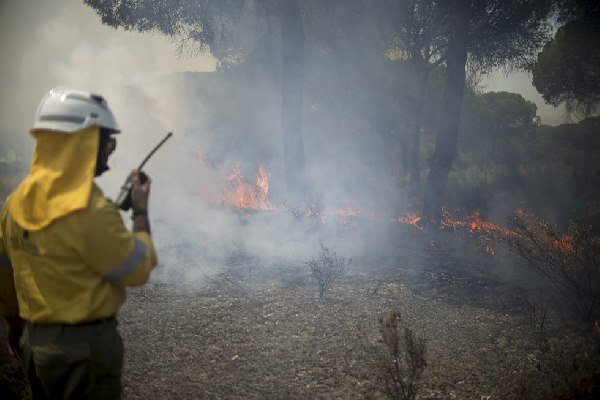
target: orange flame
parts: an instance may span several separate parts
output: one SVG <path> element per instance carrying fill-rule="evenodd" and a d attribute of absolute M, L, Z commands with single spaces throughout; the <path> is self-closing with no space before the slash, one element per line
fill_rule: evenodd
<path fill-rule="evenodd" d="M 241 209 L 266 210 L 274 209 L 268 200 L 269 184 L 269 175 L 264 166 L 259 164 L 255 185 L 244 182 L 240 167 L 234 167 L 227 176 L 227 183 L 222 202 L 224 206 Z"/>
<path fill-rule="evenodd" d="M 479 212 L 475 211 L 471 216 L 470 220 L 469 229 L 472 233 L 479 231 L 486 233 L 498 232 L 506 236 L 513 236 L 517 233 L 503 226 L 487 221 L 483 221 Z"/>
<path fill-rule="evenodd" d="M 403 216 L 398 218 L 398 221 L 401 223 L 410 225 L 414 227 L 419 230 L 423 230 L 424 229 L 417 224 L 422 220 L 421 216 L 415 213 L 407 213 L 407 214 Z"/>
<path fill-rule="evenodd" d="M 447 210 L 443 210 L 442 218 L 440 222 L 441 229 L 465 230 L 472 234 L 479 236 L 480 240 L 482 241 L 481 246 L 484 251 L 491 255 L 495 255 L 495 250 L 491 243 L 488 234 L 499 233 L 503 235 L 512 236 L 516 235 L 515 232 L 503 226 L 487 221 L 482 220 L 480 213 L 476 211 L 469 216 L 465 216 L 461 218 L 453 217 Z M 418 214 L 410 212 L 394 220 L 400 223 L 409 225 L 421 231 L 425 229 L 417 223 L 422 222 L 422 217 Z"/>
<path fill-rule="evenodd" d="M 335 209 L 327 210 L 326 217 L 330 215 L 335 216 L 337 223 L 343 226 L 347 227 L 352 226 L 356 226 L 357 224 L 355 217 L 362 215 L 359 209 L 351 207 L 346 208 L 339 208 Z"/>
<path fill-rule="evenodd" d="M 573 237 L 569 235 L 565 235 L 560 238 L 552 241 L 552 245 L 555 249 L 559 250 L 564 253 L 572 254 L 576 253 L 573 244 Z"/>

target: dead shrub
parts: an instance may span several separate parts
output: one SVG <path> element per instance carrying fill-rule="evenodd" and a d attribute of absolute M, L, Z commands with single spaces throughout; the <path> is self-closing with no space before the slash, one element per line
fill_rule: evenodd
<path fill-rule="evenodd" d="M 384 392 L 389 398 L 397 400 L 410 400 L 415 399 L 420 385 L 420 380 L 427 364 L 426 359 L 426 340 L 419 337 L 410 329 L 402 318 L 399 311 L 391 311 L 386 319 L 380 319 L 380 326 L 382 338 L 385 345 L 386 352 L 380 356 L 378 365 L 384 385 L 383 386 Z"/>
<path fill-rule="evenodd" d="M 308 200 L 304 202 L 292 202 L 287 200 L 283 202 L 283 204 L 287 213 L 298 221 L 301 222 L 306 219 L 319 223 L 323 219 L 323 215 L 320 204 L 317 200 Z"/>
<path fill-rule="evenodd" d="M 338 258 L 335 252 L 331 252 L 322 242 L 320 245 L 319 258 L 307 261 L 306 264 L 310 267 L 311 273 L 318 285 L 319 294 L 319 298 L 322 298 L 326 290 L 331 287 L 336 280 L 344 274 L 347 266 L 347 262 L 345 258 Z"/>

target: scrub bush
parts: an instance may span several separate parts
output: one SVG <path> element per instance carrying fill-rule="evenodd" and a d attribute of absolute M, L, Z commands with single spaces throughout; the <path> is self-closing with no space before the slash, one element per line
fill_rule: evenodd
<path fill-rule="evenodd" d="M 541 218 L 522 212 L 518 212 L 515 216 L 510 219 L 513 231 L 509 233 L 502 233 L 501 238 L 508 243 L 510 249 L 527 261 L 534 271 L 549 280 L 558 293 L 570 304 L 572 309 L 582 322 L 588 323 L 598 316 L 600 308 L 600 238 L 593 233 L 592 226 L 587 224 L 580 220 L 573 221 L 566 233 L 561 233 L 557 227 L 551 225 Z"/>
<path fill-rule="evenodd" d="M 381 335 L 387 351 L 381 355 L 378 366 L 384 383 L 384 393 L 390 398 L 396 400 L 415 400 L 419 387 L 419 383 L 426 365 L 426 340 L 419 337 L 408 327 L 398 311 L 391 311 L 386 319 L 380 319 Z"/>
<path fill-rule="evenodd" d="M 331 287 L 335 280 L 342 276 L 345 271 L 347 266 L 347 262 L 345 258 L 338 258 L 335 252 L 332 253 L 323 243 L 320 243 L 319 259 L 310 259 L 306 264 L 310 267 L 311 273 L 318 285 L 319 294 L 319 298 L 322 298 L 326 290 Z"/>

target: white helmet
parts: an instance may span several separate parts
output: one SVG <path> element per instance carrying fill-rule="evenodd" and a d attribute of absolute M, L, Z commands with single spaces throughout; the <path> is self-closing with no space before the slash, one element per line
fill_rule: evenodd
<path fill-rule="evenodd" d="M 67 87 L 58 87 L 50 90 L 44 97 L 38 107 L 33 127 L 31 130 L 32 133 L 37 130 L 53 130 L 71 133 L 79 131 L 94 125 L 111 130 L 114 134 L 120 132 L 113 115 L 106 102 L 102 96 L 83 90 Z"/>

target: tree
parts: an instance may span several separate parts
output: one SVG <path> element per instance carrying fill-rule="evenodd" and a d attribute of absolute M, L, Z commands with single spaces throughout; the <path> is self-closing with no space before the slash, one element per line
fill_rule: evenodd
<path fill-rule="evenodd" d="M 84 0 L 86 4 L 93 8 L 101 17 L 103 23 L 116 28 L 121 27 L 127 30 L 136 30 L 140 32 L 157 31 L 163 34 L 178 39 L 178 51 L 210 51 L 219 61 L 222 67 L 226 68 L 247 58 L 248 54 L 243 54 L 244 49 L 253 49 L 261 37 L 271 32 L 271 19 L 279 20 L 282 47 L 281 54 L 282 78 L 282 132 L 286 181 L 289 196 L 301 197 L 305 191 L 304 167 L 305 163 L 301 124 L 304 68 L 304 44 L 305 40 L 300 0 L 208 0 L 202 1 L 184 0 L 146 1 L 124 0 Z M 254 35 L 249 35 L 247 30 L 241 31 L 244 20 L 253 20 Z"/>
<path fill-rule="evenodd" d="M 467 45 L 470 15 L 471 11 L 467 2 L 459 2 L 453 5 L 453 19 L 450 30 L 448 48 L 446 54 L 446 70 L 444 80 L 444 89 L 440 119 L 436 142 L 424 195 L 423 215 L 430 221 L 439 222 L 441 218 L 441 211 L 449 172 L 456 152 L 458 127 L 465 85 L 465 68 L 467 60 Z"/>
<path fill-rule="evenodd" d="M 302 109 L 304 74 L 304 50 L 305 38 L 300 6 L 297 0 L 290 1 L 279 0 L 279 13 L 281 20 L 282 52 L 282 131 L 284 139 L 284 153 L 286 180 L 288 188 L 288 194 L 298 197 L 306 195 L 304 143 L 302 136 Z"/>
<path fill-rule="evenodd" d="M 461 148 L 469 148 L 485 160 L 484 164 L 488 161 L 496 161 L 497 155 L 497 146 L 499 141 L 508 139 L 516 135 L 521 134 L 533 128 L 537 107 L 534 103 L 526 100 L 519 94 L 506 92 L 489 92 L 472 96 L 464 102 L 460 128 L 462 137 Z"/>
<path fill-rule="evenodd" d="M 451 17 L 448 33 L 448 44 L 444 55 L 446 70 L 443 96 L 435 147 L 432 158 L 424 195 L 423 213 L 426 219 L 435 223 L 440 220 L 448 176 L 456 154 L 458 128 L 465 85 L 465 68 L 468 57 L 482 69 L 497 68 L 506 65 L 517 68 L 524 68 L 530 63 L 534 53 L 548 38 L 550 31 L 548 18 L 552 10 L 552 3 L 546 0 L 475 0 L 468 2 L 450 0 L 449 13 Z"/>
<path fill-rule="evenodd" d="M 406 144 L 408 159 L 407 165 L 410 182 L 419 186 L 420 180 L 419 157 L 420 136 L 421 130 L 424 126 L 424 111 L 427 98 L 430 72 L 444 61 L 443 54 L 448 42 L 447 30 L 449 2 L 433 0 L 388 0 L 391 23 L 396 27 L 391 34 L 392 38 L 390 43 L 392 55 L 407 61 L 410 68 L 410 76 L 415 81 L 408 116 Z"/>
<path fill-rule="evenodd" d="M 544 46 L 543 50 L 538 56 L 537 61 L 533 69 L 533 84 L 543 97 L 545 101 L 555 106 L 565 102 L 567 107 L 567 111 L 582 117 L 586 117 L 600 110 L 600 23 L 598 23 L 598 15 L 591 14 L 570 22 L 559 28 L 553 40 Z"/>

